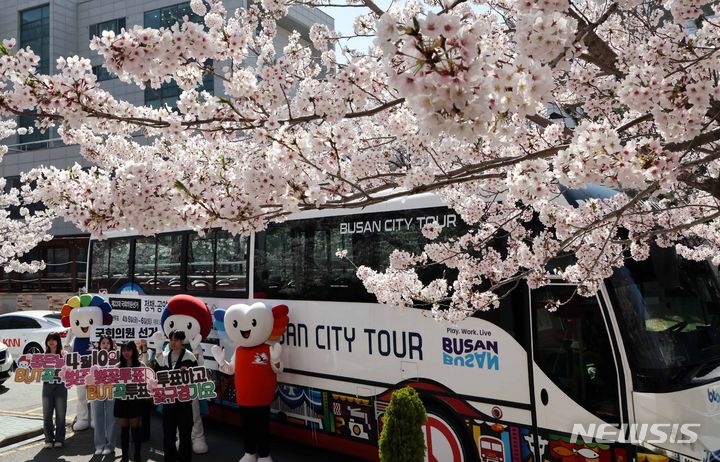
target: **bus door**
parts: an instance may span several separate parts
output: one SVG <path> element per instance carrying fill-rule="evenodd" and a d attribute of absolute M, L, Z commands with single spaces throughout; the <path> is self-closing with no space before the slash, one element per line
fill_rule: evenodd
<path fill-rule="evenodd" d="M 571 444 L 570 436 L 578 423 L 586 428 L 593 424 L 597 425 L 607 423 L 619 428 L 627 419 L 625 389 L 619 350 L 613 346 L 615 338 L 611 333 L 609 314 L 597 296 L 585 297 L 576 294 L 576 286 L 565 284 L 553 284 L 531 291 L 532 346 L 534 401 L 538 431 L 539 457 L 535 460 L 607 460 L 608 454 L 600 454 L 610 449 L 605 445 L 594 445 L 584 448 L 582 440 L 577 440 L 578 444 Z M 618 452 L 611 460 L 628 459 Z M 578 457 L 565 459 L 573 455 Z"/>

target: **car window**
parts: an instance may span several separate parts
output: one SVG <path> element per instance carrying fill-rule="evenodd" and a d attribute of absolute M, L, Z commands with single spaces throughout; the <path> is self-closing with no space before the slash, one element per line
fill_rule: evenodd
<path fill-rule="evenodd" d="M 18 316 L 15 321 L 14 328 L 19 329 L 25 329 L 32 328 L 34 329 L 41 328 L 41 324 L 37 320 L 27 317 L 22 317 Z"/>
<path fill-rule="evenodd" d="M 0 330 L 6 330 L 12 328 L 10 327 L 11 323 L 11 319 L 14 317 L 7 316 L 3 316 L 5 317 L 0 317 Z"/>

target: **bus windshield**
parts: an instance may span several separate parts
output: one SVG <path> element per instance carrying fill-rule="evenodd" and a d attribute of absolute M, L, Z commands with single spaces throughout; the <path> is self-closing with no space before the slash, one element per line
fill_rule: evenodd
<path fill-rule="evenodd" d="M 639 262 L 630 259 L 607 280 L 608 291 L 616 313 L 632 368 L 636 391 L 655 392 L 666 392 L 684 389 L 720 379 L 720 286 L 716 269 L 706 262 L 693 262 L 680 257 L 673 248 L 662 248 L 654 246 L 647 260 Z"/>

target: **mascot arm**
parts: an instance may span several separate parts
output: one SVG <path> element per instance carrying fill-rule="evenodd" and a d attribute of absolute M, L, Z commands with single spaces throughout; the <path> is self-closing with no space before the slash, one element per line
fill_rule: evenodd
<path fill-rule="evenodd" d="M 218 345 L 214 345 L 211 349 L 213 356 L 218 364 L 218 369 L 222 372 L 229 375 L 233 375 L 235 371 L 235 356 L 233 356 L 230 362 L 226 361 L 225 356 L 225 349 Z"/>
<path fill-rule="evenodd" d="M 282 372 L 284 368 L 283 364 L 280 358 L 282 350 L 280 343 L 276 343 L 270 346 L 270 352 L 271 368 L 276 374 Z"/>
<path fill-rule="evenodd" d="M 69 330 L 67 336 L 65 340 L 64 350 L 68 353 L 72 353 L 73 352 L 74 338 L 74 334 L 70 331 Z"/>
<path fill-rule="evenodd" d="M 162 332 L 158 330 L 151 337 L 155 351 L 156 359 L 158 365 L 162 367 L 166 366 L 166 360 L 165 355 L 162 348 L 165 337 Z"/>

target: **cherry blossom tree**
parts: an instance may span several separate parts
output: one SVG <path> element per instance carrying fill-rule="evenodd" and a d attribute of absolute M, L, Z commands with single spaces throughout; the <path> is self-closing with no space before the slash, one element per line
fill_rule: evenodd
<path fill-rule="evenodd" d="M 295 32 L 282 50 L 275 50 L 276 21 L 293 7 L 331 5 L 331 0 L 266 0 L 245 10 L 228 12 L 218 0 L 192 0 L 193 11 L 204 18 L 204 25 L 187 22 L 159 31 L 136 26 L 117 35 L 109 31 L 91 41 L 90 48 L 104 57 L 105 68 L 129 84 L 155 88 L 173 79 L 184 90 L 175 109 L 135 106 L 112 96 L 97 84 L 88 59 L 73 56 L 57 61 L 57 74 L 38 75 L 36 54 L 7 42 L 0 63 L 0 116 L 10 118 L 27 111 L 38 116 L 37 130 L 56 125 L 65 143 L 76 144 L 95 168 L 36 169 L 26 176 L 38 186 L 26 191 L 26 200 L 42 200 L 51 211 L 98 235 L 113 229 L 133 228 L 144 234 L 183 224 L 199 230 L 216 227 L 243 234 L 303 209 L 362 207 L 391 198 L 433 191 L 460 214 L 470 231 L 453 241 L 442 241 L 437 224 L 427 224 L 423 232 L 431 241 L 419 255 L 395 251 L 385 272 L 360 267 L 357 274 L 381 302 L 402 306 L 425 302 L 437 318 L 457 321 L 479 310 L 489 309 L 521 279 L 538 288 L 556 276 L 577 284 L 579 294 L 589 295 L 628 258 L 646 259 L 652 245 L 673 246 L 686 259 L 720 261 L 720 86 L 720 24 L 718 3 L 688 0 L 645 1 L 641 0 L 415 0 L 383 10 L 371 0 L 351 0 L 338 6 L 366 9 L 355 23 L 355 35 L 375 37 L 370 50 L 352 50 L 352 41 L 319 24 L 311 29 L 312 48 Z M 619 193 L 568 205 L 561 190 L 601 184 Z M 422 282 L 415 269 L 433 264 L 454 270 L 458 277 Z M 223 81 L 223 97 L 196 90 L 209 72 Z M 548 262 L 573 254 L 568 264 L 549 270 Z"/>
<path fill-rule="evenodd" d="M 48 240 L 52 237 L 47 233 L 51 226 L 54 213 L 49 210 L 34 210 L 28 206 L 35 202 L 31 197 L 29 185 L 25 185 L 20 189 L 8 186 L 6 178 L 0 178 L 0 266 L 7 271 L 26 272 L 33 272 L 44 267 L 44 263 L 39 261 L 21 261 L 20 258 L 44 240 Z M 16 129 L 15 120 L 1 120 L 0 125 L 0 141 L 20 131 L 28 130 L 24 128 Z M 0 162 L 7 151 L 7 146 L 0 145 Z"/>

